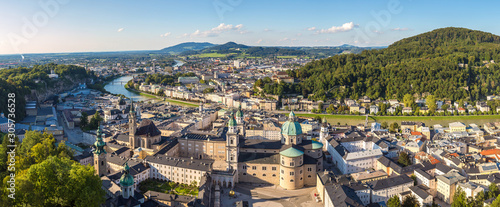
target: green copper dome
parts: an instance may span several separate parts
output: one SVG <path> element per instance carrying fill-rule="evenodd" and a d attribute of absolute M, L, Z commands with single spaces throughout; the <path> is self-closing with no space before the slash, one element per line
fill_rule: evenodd
<path fill-rule="evenodd" d="M 282 126 L 281 131 L 282 135 L 298 135 L 302 134 L 301 124 L 296 121 L 295 120 L 295 115 L 293 111 L 289 114 L 289 120 L 285 122 Z"/>
<path fill-rule="evenodd" d="M 237 123 L 234 117 L 234 115 L 235 114 L 231 113 L 229 123 L 228 121 L 228 126 L 231 127 L 237 126 Z"/>
<path fill-rule="evenodd" d="M 280 152 L 280 155 L 287 157 L 288 157 L 292 158 L 301 156 L 305 153 L 301 151 L 292 147 L 291 147 L 285 150 Z"/>
<path fill-rule="evenodd" d="M 302 132 L 301 125 L 297 122 L 293 121 L 286 121 L 282 126 L 282 127 L 281 131 L 282 135 L 298 135 L 302 134 Z"/>
<path fill-rule="evenodd" d="M 125 171 L 123 175 L 121 176 L 120 181 L 120 185 L 125 186 L 132 186 L 134 183 L 134 179 L 132 175 L 129 172 L 130 166 L 129 168 L 128 163 L 125 163 L 124 171 L 125 169 Z"/>
<path fill-rule="evenodd" d="M 312 141 L 312 148 L 313 150 L 320 149 L 323 147 L 323 144 L 319 142 L 315 141 Z"/>
<path fill-rule="evenodd" d="M 243 117 L 243 112 L 241 110 L 241 106 L 240 104 L 238 111 L 236 113 L 236 117 Z"/>
<path fill-rule="evenodd" d="M 95 144 L 94 142 L 95 149 L 94 153 L 99 155 L 106 152 L 104 148 L 105 145 L 106 147 L 106 143 L 103 141 L 102 136 L 102 131 L 100 123 L 97 131 L 96 134 L 97 136 Z"/>

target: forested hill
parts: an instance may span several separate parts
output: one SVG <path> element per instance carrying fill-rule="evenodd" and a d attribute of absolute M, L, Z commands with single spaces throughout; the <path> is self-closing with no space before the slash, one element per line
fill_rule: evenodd
<path fill-rule="evenodd" d="M 373 99 L 380 98 L 396 98 L 400 100 L 406 93 L 421 96 L 432 94 L 439 98 L 454 100 L 475 100 L 482 99 L 491 94 L 500 94 L 500 87 L 498 87 L 500 80 L 500 37 L 489 33 L 462 28 L 442 28 L 398 41 L 383 50 L 366 50 L 359 54 L 339 55 L 309 63 L 301 69 L 289 72 L 293 76 L 301 80 L 300 87 L 303 94 L 313 94 L 313 99 L 340 98 L 357 98 L 365 95 Z"/>
<path fill-rule="evenodd" d="M 14 93 L 16 98 L 15 110 L 16 108 L 16 120 L 21 120 L 25 115 L 25 110 L 26 98 L 32 99 L 40 94 L 52 94 L 70 89 L 77 84 L 85 82 L 95 76 L 84 69 L 86 68 L 72 65 L 65 65 L 47 64 L 45 65 L 36 65 L 31 68 L 21 67 L 17 68 L 0 70 L 0 97 L 4 98 L 0 102 L 0 113 L 8 114 L 7 98 L 9 93 Z M 54 73 L 59 75 L 59 79 L 52 79 L 48 76 L 52 69 Z"/>

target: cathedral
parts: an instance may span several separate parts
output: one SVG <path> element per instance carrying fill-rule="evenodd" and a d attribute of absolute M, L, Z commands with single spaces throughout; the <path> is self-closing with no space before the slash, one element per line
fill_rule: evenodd
<path fill-rule="evenodd" d="M 259 183 L 265 183 L 277 185 L 285 189 L 293 190 L 301 188 L 305 186 L 312 186 L 316 185 L 316 173 L 323 170 L 323 144 L 319 142 L 305 139 L 301 126 L 296 119 L 295 114 L 291 112 L 287 121 L 281 127 L 282 140 L 265 140 L 245 139 L 240 136 L 239 130 L 243 128 L 237 125 L 243 125 L 243 115 L 240 108 L 235 116 L 231 115 L 228 125 L 228 131 L 226 135 L 227 149 L 227 158 L 228 168 L 236 170 L 236 179 L 238 182 Z"/>

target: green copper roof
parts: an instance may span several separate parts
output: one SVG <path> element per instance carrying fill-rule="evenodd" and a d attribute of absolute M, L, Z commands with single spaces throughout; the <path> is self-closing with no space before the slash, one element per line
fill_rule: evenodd
<path fill-rule="evenodd" d="M 130 166 L 129 168 L 128 163 L 125 163 L 124 169 L 125 171 L 123 175 L 121 176 L 120 181 L 120 185 L 125 186 L 132 186 L 134 183 L 134 179 L 132 175 L 129 172 Z"/>
<path fill-rule="evenodd" d="M 236 113 L 236 117 L 243 117 L 243 112 L 241 110 L 241 106 L 240 104 L 238 111 Z"/>
<path fill-rule="evenodd" d="M 95 144 L 94 142 L 95 149 L 94 153 L 98 155 L 103 154 L 101 153 L 106 153 L 104 146 L 106 146 L 106 143 L 103 141 L 102 136 L 102 131 L 100 123 L 97 131 L 96 134 L 97 136 Z"/>
<path fill-rule="evenodd" d="M 302 156 L 305 153 L 301 151 L 292 147 L 291 147 L 285 150 L 280 152 L 281 155 L 287 157 L 293 158 L 294 157 Z"/>
<path fill-rule="evenodd" d="M 229 128 L 230 127 L 235 126 L 237 126 L 236 119 L 235 121 L 234 114 L 231 113 L 229 122 L 228 123 Z"/>
<path fill-rule="evenodd" d="M 282 135 L 298 135 L 302 134 L 301 124 L 295 121 L 286 121 L 282 126 L 281 131 Z"/>
<path fill-rule="evenodd" d="M 315 141 L 312 141 L 312 148 L 313 150 L 317 149 L 321 149 L 323 146 L 323 144 L 319 142 Z"/>
<path fill-rule="evenodd" d="M 292 110 L 289 115 L 289 118 L 292 119 L 293 118 L 294 120 L 295 116 L 295 114 Z"/>

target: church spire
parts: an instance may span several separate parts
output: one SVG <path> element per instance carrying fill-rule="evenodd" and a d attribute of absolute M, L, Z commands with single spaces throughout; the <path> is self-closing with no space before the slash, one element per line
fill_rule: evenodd
<path fill-rule="evenodd" d="M 96 141 L 94 144 L 95 148 L 95 149 L 94 153 L 98 155 L 103 154 L 103 153 L 106 154 L 106 152 L 104 148 L 106 145 L 102 138 L 102 129 L 100 123 L 99 124 L 98 129 L 96 133 L 97 136 Z"/>

